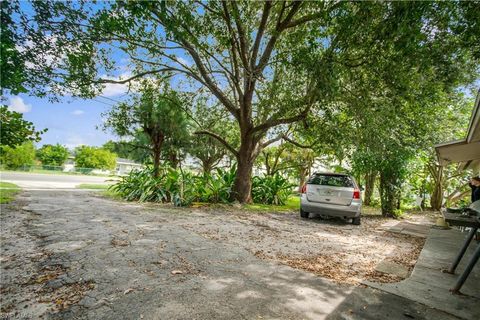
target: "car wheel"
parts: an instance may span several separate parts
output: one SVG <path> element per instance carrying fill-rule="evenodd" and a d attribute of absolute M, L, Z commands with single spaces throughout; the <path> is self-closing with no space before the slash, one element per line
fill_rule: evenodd
<path fill-rule="evenodd" d="M 352 220 L 352 224 L 355 225 L 360 225 L 361 223 L 361 219 L 359 215 L 358 217 L 354 217 Z"/>
<path fill-rule="evenodd" d="M 305 219 L 309 217 L 309 213 L 304 211 L 303 209 L 300 209 L 300 214 L 301 218 L 305 218 Z"/>

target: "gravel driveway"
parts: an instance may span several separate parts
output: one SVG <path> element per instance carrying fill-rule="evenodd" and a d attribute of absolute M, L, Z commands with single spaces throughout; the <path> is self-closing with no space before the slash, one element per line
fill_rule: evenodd
<path fill-rule="evenodd" d="M 373 319 L 387 315 L 393 319 L 404 319 L 406 314 L 414 314 L 416 319 L 451 318 L 447 315 L 401 298 L 355 284 L 362 278 L 376 278 L 372 264 L 397 257 L 414 257 L 420 241 L 413 237 L 393 236 L 375 228 L 381 221 L 365 219 L 361 228 L 338 222 L 325 222 L 313 219 L 304 222 L 292 214 L 254 214 L 216 209 L 182 209 L 117 202 L 89 193 L 44 190 L 23 192 L 13 203 L 1 207 L 1 318 L 88 319 L 337 319 L 345 318 Z"/>

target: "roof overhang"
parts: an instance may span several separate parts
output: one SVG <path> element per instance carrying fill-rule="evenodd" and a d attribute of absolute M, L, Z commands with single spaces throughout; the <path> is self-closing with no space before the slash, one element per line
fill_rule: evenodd
<path fill-rule="evenodd" d="M 476 169 L 480 168 L 480 91 L 479 89 L 476 99 L 467 133 L 467 137 L 463 140 L 440 144 L 435 146 L 437 157 L 441 165 L 446 165 L 452 163 L 460 163 L 463 169 L 472 168 Z"/>
<path fill-rule="evenodd" d="M 442 165 L 446 165 L 452 163 L 467 163 L 465 162 L 480 160 L 480 141 L 469 143 L 465 140 L 460 141 L 452 142 L 436 146 L 436 151 L 439 162 Z"/>

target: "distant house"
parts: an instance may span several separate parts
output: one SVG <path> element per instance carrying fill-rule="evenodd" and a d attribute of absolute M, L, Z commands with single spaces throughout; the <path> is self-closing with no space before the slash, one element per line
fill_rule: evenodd
<path fill-rule="evenodd" d="M 123 175 L 127 174 L 133 170 L 136 169 L 140 169 L 144 168 L 144 166 L 131 160 L 123 158 L 117 158 L 116 163 L 117 161 L 115 172 L 115 174 L 119 175 Z"/>
<path fill-rule="evenodd" d="M 144 168 L 144 166 L 131 160 L 122 158 L 116 158 L 116 166 L 115 170 L 110 171 L 108 170 L 94 169 L 88 172 L 90 173 L 97 174 L 107 174 L 125 175 L 134 169 L 140 169 Z M 75 158 L 73 155 L 69 155 L 69 156 L 63 167 L 63 172 L 82 172 L 84 168 L 76 168 L 75 163 Z"/>
<path fill-rule="evenodd" d="M 69 154 L 69 155 L 63 166 L 63 171 L 66 172 L 74 172 L 75 170 L 75 157 L 73 154 Z"/>

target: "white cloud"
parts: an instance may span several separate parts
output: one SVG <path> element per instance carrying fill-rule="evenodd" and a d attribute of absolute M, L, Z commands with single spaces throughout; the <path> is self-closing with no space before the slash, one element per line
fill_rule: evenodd
<path fill-rule="evenodd" d="M 107 84 L 106 84 L 104 90 L 103 88 L 102 94 L 107 97 L 112 97 L 124 94 L 128 91 L 128 86 L 125 84 L 114 84 L 109 83 Z"/>
<path fill-rule="evenodd" d="M 59 62 L 66 59 L 66 54 L 63 53 L 60 57 L 48 52 L 46 54 L 42 55 L 41 59 L 42 63 L 42 67 L 48 66 L 49 67 L 53 67 Z M 23 44 L 15 46 L 18 51 L 22 53 L 26 51 L 34 49 L 36 45 L 34 41 L 30 40 L 26 40 Z M 53 35 L 47 35 L 44 39 L 49 45 L 49 51 L 57 45 L 57 37 Z M 34 69 L 38 68 L 39 66 L 35 64 L 30 61 L 26 61 L 25 64 L 27 68 Z"/>
<path fill-rule="evenodd" d="M 84 114 L 84 111 L 82 110 L 76 109 L 78 110 L 74 110 L 71 114 L 77 116 Z"/>
<path fill-rule="evenodd" d="M 8 108 L 10 111 L 20 112 L 18 113 L 24 113 L 29 112 L 32 108 L 33 107 L 29 104 L 26 104 L 21 97 L 11 97 L 10 96 L 9 101 L 10 102 Z"/>
<path fill-rule="evenodd" d="M 129 89 L 128 83 L 123 84 L 107 83 L 104 87 L 102 94 L 103 95 L 107 97 L 112 97 L 127 93 Z M 122 74 L 118 77 L 109 77 L 105 76 L 101 77 L 101 78 L 119 81 L 120 80 L 124 80 L 132 76 L 129 72 L 127 72 Z"/>

